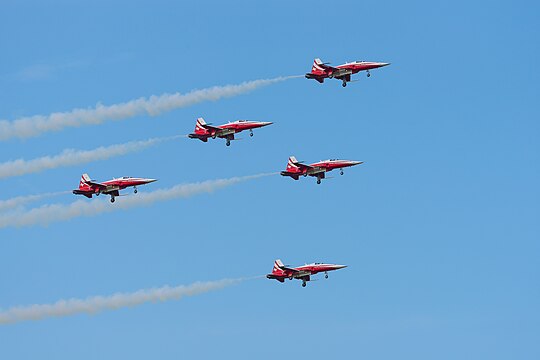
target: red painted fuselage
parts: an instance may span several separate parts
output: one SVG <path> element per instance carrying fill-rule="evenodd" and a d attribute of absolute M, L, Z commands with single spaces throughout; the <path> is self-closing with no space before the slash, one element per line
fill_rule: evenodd
<path fill-rule="evenodd" d="M 134 192 L 137 193 L 137 186 L 144 185 L 158 180 L 154 179 L 127 177 L 116 178 L 103 182 L 96 182 L 90 179 L 89 174 L 83 174 L 79 184 L 79 188 L 73 191 L 74 194 L 81 195 L 90 198 L 94 195 L 98 196 L 100 194 L 106 194 L 111 196 L 111 202 L 114 202 L 114 198 L 119 195 L 119 191 L 129 187 L 134 187 Z"/>
<path fill-rule="evenodd" d="M 306 282 L 311 280 L 311 275 L 323 272 L 325 273 L 325 277 L 328 278 L 328 272 L 344 268 L 347 266 L 345 265 L 340 265 L 324 263 L 314 263 L 292 268 L 284 265 L 279 259 L 274 262 L 272 273 L 266 275 L 268 279 L 274 279 L 283 282 L 287 279 L 298 279 L 303 281 L 302 286 L 306 286 Z"/>
<path fill-rule="evenodd" d="M 325 78 L 335 78 L 342 81 L 345 88 L 347 82 L 351 82 L 351 75 L 355 74 L 361 71 L 367 71 L 367 76 L 370 77 L 370 70 L 382 67 L 389 65 L 389 63 L 362 61 L 356 61 L 347 63 L 333 67 L 326 64 L 319 59 L 315 59 L 312 68 L 311 72 L 306 74 L 305 77 L 309 79 L 314 79 L 323 84 Z"/>
<path fill-rule="evenodd" d="M 253 129 L 262 127 L 273 124 L 270 122 L 262 122 L 256 121 L 240 120 L 217 126 L 213 126 L 205 122 L 203 118 L 197 118 L 196 124 L 194 132 L 188 135 L 188 137 L 198 139 L 204 142 L 207 142 L 209 138 L 226 138 L 226 145 L 229 146 L 231 140 L 234 140 L 234 135 L 245 130 L 249 130 L 251 136 L 253 136 Z"/>
<path fill-rule="evenodd" d="M 281 172 L 281 176 L 288 176 L 297 181 L 302 176 L 312 176 L 317 178 L 317 183 L 320 184 L 321 180 L 325 178 L 325 173 L 339 168 L 342 176 L 343 174 L 343 168 L 357 165 L 364 163 L 361 161 L 357 161 L 336 159 L 332 159 L 321 161 L 307 165 L 297 161 L 295 157 L 291 156 L 288 160 L 286 170 Z"/>

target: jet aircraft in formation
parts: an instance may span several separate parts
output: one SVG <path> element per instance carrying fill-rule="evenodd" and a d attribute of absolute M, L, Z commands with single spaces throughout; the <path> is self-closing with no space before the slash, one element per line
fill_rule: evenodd
<path fill-rule="evenodd" d="M 285 266 L 280 259 L 274 261 L 274 266 L 272 272 L 266 276 L 269 279 L 274 279 L 282 283 L 287 279 L 291 280 L 296 279 L 302 280 L 302 286 L 305 287 L 307 282 L 312 280 L 310 276 L 324 271 L 325 274 L 325 278 L 328 278 L 328 271 L 338 270 L 346 267 L 346 265 L 341 265 L 322 263 L 316 263 L 308 264 L 294 268 Z"/>
<path fill-rule="evenodd" d="M 347 82 L 351 82 L 351 75 L 359 72 L 360 71 L 366 71 L 369 78 L 370 76 L 370 70 L 390 65 L 389 63 L 378 62 L 360 61 L 349 62 L 335 67 L 328 65 L 330 63 L 324 63 L 318 58 L 316 58 L 313 63 L 311 72 L 305 74 L 305 77 L 309 79 L 314 79 L 320 83 L 323 83 L 325 78 L 334 78 L 342 81 L 342 86 L 346 88 Z"/>
<path fill-rule="evenodd" d="M 342 176 L 344 173 L 343 168 L 357 165 L 363 163 L 362 161 L 358 161 L 334 159 L 325 160 L 307 165 L 302 162 L 297 160 L 293 155 L 288 160 L 286 170 L 279 173 L 283 176 L 288 176 L 298 181 L 300 176 L 312 176 L 317 178 L 317 184 L 321 184 L 321 180 L 325 178 L 325 173 L 333 170 L 339 168 Z"/>
<path fill-rule="evenodd" d="M 193 132 L 187 136 L 190 138 L 198 139 L 206 143 L 210 137 L 214 139 L 217 137 L 226 139 L 226 146 L 230 146 L 230 141 L 235 139 L 235 134 L 249 129 L 250 136 L 253 136 L 253 129 L 262 127 L 273 124 L 270 122 L 262 122 L 256 121 L 240 120 L 217 126 L 213 126 L 205 122 L 204 118 L 197 118 L 194 134 Z"/>
<path fill-rule="evenodd" d="M 119 191 L 129 187 L 134 187 L 134 193 L 138 193 L 137 186 L 143 185 L 157 181 L 157 179 L 127 177 L 115 178 L 101 183 L 91 180 L 88 174 L 83 174 L 80 181 L 79 188 L 73 191 L 73 194 L 80 195 L 90 198 L 94 195 L 106 194 L 111 196 L 110 202 L 115 203 L 115 197 L 120 196 Z"/>
<path fill-rule="evenodd" d="M 134 187 L 134 193 L 138 193 L 137 186 L 143 185 L 157 181 L 157 179 L 127 177 L 115 178 L 101 183 L 91 180 L 88 174 L 83 174 L 78 189 L 73 190 L 73 194 L 80 195 L 91 198 L 95 195 L 105 194 L 110 196 L 110 202 L 115 203 L 115 197 L 120 196 L 119 191 L 129 187 Z M 347 82 L 351 82 L 351 75 L 365 70 L 369 78 L 371 69 L 387 66 L 389 63 L 358 61 L 347 63 L 333 67 L 317 58 L 314 62 L 310 73 L 305 74 L 305 78 L 317 80 L 320 84 L 327 78 L 334 78 L 342 80 L 342 86 L 346 88 Z M 189 134 L 188 137 L 207 142 L 209 138 L 225 138 L 228 147 L 231 140 L 235 140 L 235 134 L 249 129 L 250 136 L 253 136 L 253 129 L 271 125 L 273 122 L 265 122 L 240 120 L 217 126 L 206 123 L 203 118 L 197 118 L 194 133 Z M 297 180 L 302 176 L 312 176 L 317 178 L 317 185 L 325 178 L 325 173 L 338 168 L 343 176 L 343 168 L 362 164 L 362 161 L 332 159 L 321 161 L 307 165 L 300 162 L 292 155 L 288 160 L 286 170 L 281 172 L 281 176 L 287 176 Z M 297 279 L 302 280 L 302 287 L 306 286 L 307 282 L 311 280 L 311 276 L 321 272 L 325 272 L 325 278 L 328 278 L 328 272 L 344 268 L 347 266 L 323 263 L 314 263 L 292 268 L 285 266 L 280 259 L 274 261 L 272 273 L 265 275 L 269 279 L 274 279 L 282 283 L 287 279 Z"/>

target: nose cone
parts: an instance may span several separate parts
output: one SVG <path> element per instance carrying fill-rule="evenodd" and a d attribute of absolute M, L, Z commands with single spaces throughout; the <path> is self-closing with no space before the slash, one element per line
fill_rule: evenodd
<path fill-rule="evenodd" d="M 144 182 L 147 183 L 151 183 L 156 181 L 159 179 L 144 179 Z"/>
<path fill-rule="evenodd" d="M 262 127 L 267 126 L 273 124 L 273 122 L 259 122 L 258 124 Z"/>
<path fill-rule="evenodd" d="M 362 161 L 349 161 L 349 166 L 354 166 L 365 163 Z"/>
<path fill-rule="evenodd" d="M 390 65 L 390 63 L 389 63 L 379 62 L 381 63 L 376 63 L 377 65 L 377 67 L 382 67 Z"/>
<path fill-rule="evenodd" d="M 345 268 L 348 266 L 346 265 L 334 265 L 334 267 L 336 270 L 339 269 Z"/>

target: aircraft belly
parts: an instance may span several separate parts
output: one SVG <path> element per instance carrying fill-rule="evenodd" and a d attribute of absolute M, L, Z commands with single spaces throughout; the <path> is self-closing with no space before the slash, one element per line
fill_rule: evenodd
<path fill-rule="evenodd" d="M 307 276 L 308 277 L 312 274 L 309 272 L 305 272 L 305 271 L 303 272 L 299 272 L 294 274 L 294 278 L 301 279 Z"/>
<path fill-rule="evenodd" d="M 335 71 L 333 74 L 334 77 L 340 79 L 348 75 L 352 75 L 352 70 L 345 69 L 343 70 Z"/>
<path fill-rule="evenodd" d="M 108 186 L 102 191 L 101 192 L 106 194 L 109 193 L 121 190 L 119 186 Z"/>
<path fill-rule="evenodd" d="M 233 129 L 229 129 L 221 131 L 218 134 L 219 137 L 224 137 L 228 136 L 232 134 L 235 134 L 235 130 Z"/>
<path fill-rule="evenodd" d="M 322 173 L 326 172 L 325 171 L 325 169 L 317 168 L 313 168 L 315 169 L 310 169 L 307 171 L 308 175 L 316 175 Z"/>

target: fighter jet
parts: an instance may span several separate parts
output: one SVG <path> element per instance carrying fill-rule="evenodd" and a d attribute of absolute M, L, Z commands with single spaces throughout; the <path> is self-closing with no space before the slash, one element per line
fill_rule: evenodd
<path fill-rule="evenodd" d="M 90 198 L 94 195 L 106 194 L 111 196 L 110 202 L 115 203 L 115 197 L 120 196 L 119 191 L 129 187 L 134 187 L 134 193 L 138 193 L 137 186 L 143 185 L 157 181 L 156 179 L 126 177 L 116 178 L 101 183 L 91 180 L 88 174 L 83 174 L 80 181 L 79 188 L 73 191 L 73 194 L 80 195 Z"/>
<path fill-rule="evenodd" d="M 263 122 L 243 120 L 239 120 L 225 124 L 216 127 L 206 123 L 203 118 L 197 118 L 194 134 L 193 132 L 187 136 L 190 138 L 198 139 L 206 143 L 210 137 L 214 139 L 217 137 L 226 139 L 226 146 L 230 146 L 230 141 L 235 139 L 234 134 L 245 130 L 249 130 L 251 136 L 253 136 L 253 129 L 262 127 L 273 124 L 270 122 Z"/>
<path fill-rule="evenodd" d="M 311 276 L 320 272 L 325 272 L 325 278 L 328 278 L 328 271 L 336 270 L 347 267 L 345 265 L 340 265 L 321 263 L 306 264 L 306 265 L 293 268 L 285 266 L 280 259 L 274 261 L 274 266 L 271 274 L 267 274 L 267 279 L 275 279 L 282 283 L 288 278 L 289 280 L 296 279 L 302 280 L 302 287 L 305 287 L 307 282 L 311 280 Z"/>
<path fill-rule="evenodd" d="M 343 168 L 357 165 L 364 163 L 361 161 L 357 161 L 334 159 L 325 160 L 310 164 L 311 165 L 306 165 L 299 161 L 292 155 L 288 160 L 286 170 L 279 173 L 283 176 L 288 176 L 298 181 L 301 175 L 305 177 L 309 175 L 317 178 L 317 184 L 321 184 L 321 180 L 325 178 L 325 173 L 337 168 L 340 168 L 340 175 L 344 174 Z"/>
<path fill-rule="evenodd" d="M 371 77 L 370 70 L 390 65 L 390 63 L 359 61 L 350 62 L 334 67 L 327 65 L 330 63 L 324 63 L 318 58 L 316 58 L 313 63 L 311 72 L 306 74 L 305 77 L 309 79 L 314 79 L 323 84 L 325 78 L 334 78 L 342 80 L 342 86 L 346 88 L 347 82 L 351 82 L 351 75 L 363 71 L 367 71 L 367 77 Z"/>

